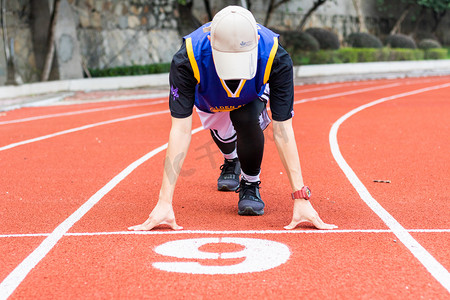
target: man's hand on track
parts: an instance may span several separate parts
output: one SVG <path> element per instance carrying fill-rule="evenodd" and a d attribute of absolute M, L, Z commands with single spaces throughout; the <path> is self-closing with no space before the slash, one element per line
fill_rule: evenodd
<path fill-rule="evenodd" d="M 338 226 L 331 224 L 324 223 L 319 216 L 315 209 L 311 205 L 310 201 L 302 199 L 296 199 L 294 203 L 293 216 L 292 220 L 290 224 L 283 228 L 290 230 L 295 228 L 299 223 L 304 222 L 311 222 L 318 229 L 324 229 L 328 230 L 338 228 Z"/>
<path fill-rule="evenodd" d="M 129 227 L 128 229 L 134 231 L 146 231 L 151 230 L 155 227 L 159 225 L 168 225 L 174 230 L 180 230 L 184 228 L 176 224 L 175 216 L 173 210 L 172 205 L 168 203 L 160 203 L 159 201 L 151 213 L 150 213 L 149 217 L 144 223 L 137 225 Z"/>

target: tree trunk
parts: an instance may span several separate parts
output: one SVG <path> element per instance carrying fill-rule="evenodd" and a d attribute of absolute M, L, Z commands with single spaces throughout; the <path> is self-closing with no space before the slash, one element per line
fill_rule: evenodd
<path fill-rule="evenodd" d="M 204 2 L 205 8 L 208 16 L 208 20 L 212 20 L 213 17 L 212 14 L 210 6 L 210 2 L 211 1 L 207 0 L 202 1 Z"/>
<path fill-rule="evenodd" d="M 367 29 L 365 23 L 365 19 L 362 12 L 361 5 L 361 0 L 353 0 L 353 2 L 355 9 L 356 10 L 359 23 L 359 32 L 367 32 Z"/>
<path fill-rule="evenodd" d="M 397 34 L 395 33 L 400 33 L 401 29 L 401 25 L 404 20 L 409 13 L 413 6 L 412 4 L 408 4 L 408 5 L 401 15 L 392 29 L 390 33 L 390 35 Z"/>
<path fill-rule="evenodd" d="M 7 36 L 6 17 L 6 1 L 4 0 L 2 0 L 1 5 L 1 13 L 2 27 L 3 39 L 3 43 L 6 61 L 8 62 L 10 57 L 9 58 L 8 40 Z"/>
<path fill-rule="evenodd" d="M 413 36 L 415 36 L 416 35 L 420 25 L 420 23 L 423 19 L 426 13 L 428 7 L 422 6 L 418 17 L 415 23 L 414 29 L 413 30 L 411 34 Z"/>
<path fill-rule="evenodd" d="M 241 6 L 248 10 L 251 10 L 251 0 L 240 0 L 240 2 Z"/>
<path fill-rule="evenodd" d="M 267 8 L 266 16 L 264 22 L 264 26 L 268 26 L 267 25 L 270 19 L 271 14 L 273 10 L 273 6 L 274 0 L 270 0 L 269 3 L 268 10 Z"/>
<path fill-rule="evenodd" d="M 312 14 L 323 4 L 328 0 L 316 0 L 313 5 L 314 6 L 310 8 L 301 21 L 299 27 L 299 31 L 303 31 L 304 27 L 306 24 L 306 23 Z"/>
<path fill-rule="evenodd" d="M 184 5 L 178 2 L 177 6 L 179 14 L 178 21 L 178 30 L 181 36 L 184 36 L 190 33 L 202 25 L 202 23 L 192 14 L 193 1 L 186 1 L 186 4 Z"/>
<path fill-rule="evenodd" d="M 275 3 L 275 0 L 270 0 L 268 8 L 265 19 L 264 24 L 264 26 L 268 26 L 271 16 L 274 10 L 282 4 L 285 3 L 289 2 L 291 0 L 280 0 L 280 1 Z"/>
<path fill-rule="evenodd" d="M 441 12 L 437 12 L 433 11 L 433 12 L 435 23 L 431 31 L 433 34 L 436 33 L 437 29 L 439 26 L 439 25 L 444 18 L 447 12 L 447 10 Z"/>
<path fill-rule="evenodd" d="M 55 45 L 54 41 L 55 31 L 57 23 L 57 18 L 60 4 L 60 0 L 54 0 L 54 6 L 52 16 L 52 20 L 51 24 L 49 37 L 48 42 L 48 48 L 44 66 L 41 78 L 41 81 L 48 81 L 49 76 L 51 69 L 54 56 L 55 49 Z"/>
<path fill-rule="evenodd" d="M 251 0 L 242 0 L 243 3 L 244 1 L 246 6 L 244 7 L 249 10 L 251 10 L 252 6 Z"/>

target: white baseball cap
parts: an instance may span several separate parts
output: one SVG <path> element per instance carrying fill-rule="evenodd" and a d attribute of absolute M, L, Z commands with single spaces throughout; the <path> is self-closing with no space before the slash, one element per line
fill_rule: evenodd
<path fill-rule="evenodd" d="M 222 80 L 235 79 L 252 79 L 256 74 L 258 55 L 258 37 L 257 24 L 255 19 L 251 12 L 244 8 L 239 6 L 228 6 L 217 13 L 210 24 L 212 53 L 215 66 L 218 75 Z"/>

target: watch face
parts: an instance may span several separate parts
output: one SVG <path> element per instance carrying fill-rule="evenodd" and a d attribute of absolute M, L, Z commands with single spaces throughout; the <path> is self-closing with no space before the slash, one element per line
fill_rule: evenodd
<path fill-rule="evenodd" d="M 303 190 L 304 194 L 306 200 L 310 199 L 311 195 L 311 189 L 310 191 L 309 187 L 305 186 L 302 190 Z"/>

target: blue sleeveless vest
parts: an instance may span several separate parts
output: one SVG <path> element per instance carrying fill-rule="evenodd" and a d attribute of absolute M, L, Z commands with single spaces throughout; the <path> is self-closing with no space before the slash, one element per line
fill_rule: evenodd
<path fill-rule="evenodd" d="M 209 32 L 204 32 L 203 29 L 211 24 L 207 23 L 190 34 L 184 37 L 186 48 L 190 63 L 197 81 L 195 97 L 195 106 L 202 111 L 212 113 L 222 111 L 231 111 L 251 102 L 263 94 L 265 86 L 268 81 L 272 65 L 278 46 L 278 35 L 266 28 L 258 24 L 258 33 L 260 37 L 258 44 L 258 61 L 256 74 L 254 78 L 250 80 L 241 80 L 240 84 L 234 93 L 226 86 L 225 82 L 220 79 L 216 72 L 213 60 L 210 42 L 208 38 Z"/>

